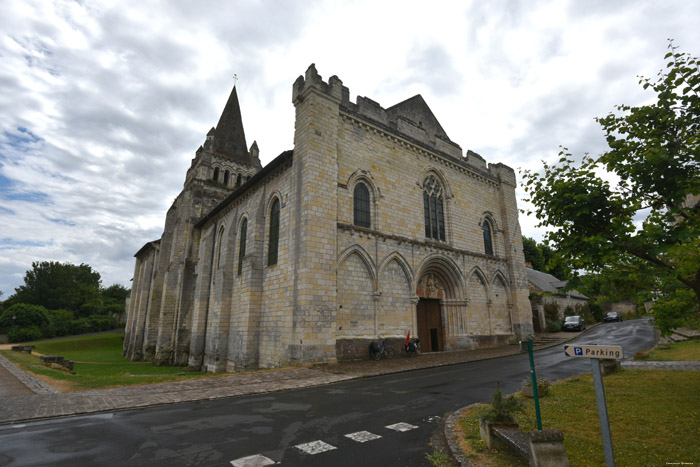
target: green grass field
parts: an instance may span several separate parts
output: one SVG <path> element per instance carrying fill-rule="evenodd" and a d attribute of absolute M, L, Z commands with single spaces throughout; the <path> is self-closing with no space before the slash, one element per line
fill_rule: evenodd
<path fill-rule="evenodd" d="M 131 362 L 122 356 L 123 335 L 116 333 L 74 337 L 47 341 L 34 342 L 35 352 L 45 355 L 59 355 L 69 360 L 75 361 L 74 374 L 63 370 L 45 366 L 41 362 L 39 356 L 9 351 L 0 351 L 4 356 L 20 366 L 26 371 L 49 378 L 49 382 L 64 391 L 71 391 L 163 382 L 206 377 L 206 373 L 196 372 L 188 372 L 184 367 L 154 366 L 148 362 Z"/>
<path fill-rule="evenodd" d="M 122 356 L 123 346 L 123 334 L 119 333 L 105 334 L 73 337 L 59 340 L 41 341 L 34 343 L 35 347 L 35 351 L 44 355 L 61 355 L 67 359 L 82 362 L 123 362 L 128 361 Z"/>
<path fill-rule="evenodd" d="M 660 361 L 700 361 L 700 340 L 688 340 L 688 341 L 673 343 L 669 349 L 662 349 L 658 348 L 653 350 L 649 353 L 649 360 Z"/>
<path fill-rule="evenodd" d="M 700 464 L 700 451 L 697 446 L 700 435 L 700 371 L 625 370 L 605 377 L 604 384 L 616 465 L 649 466 L 685 463 Z M 563 430 L 567 454 L 572 466 L 597 466 L 605 464 L 595 393 L 591 374 L 585 374 L 554 384 L 546 397 L 540 399 L 543 428 Z M 458 424 L 463 433 L 462 447 L 476 465 L 484 464 L 498 466 L 528 465 L 527 461 L 509 452 L 488 451 L 479 436 L 478 415 L 486 404 L 468 409 Z M 654 358 L 660 360 L 700 360 L 697 355 L 700 341 L 688 341 L 672 345 L 670 349 L 653 351 L 652 356 L 660 351 L 665 358 Z M 534 401 L 524 398 L 525 411 L 515 417 L 523 431 L 536 430 Z"/>

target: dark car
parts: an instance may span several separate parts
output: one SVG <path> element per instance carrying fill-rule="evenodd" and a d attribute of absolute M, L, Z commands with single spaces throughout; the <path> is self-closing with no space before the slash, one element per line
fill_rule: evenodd
<path fill-rule="evenodd" d="M 613 322 L 617 321 L 619 322 L 623 321 L 623 319 L 621 313 L 617 312 L 607 312 L 603 319 L 604 322 Z"/>
<path fill-rule="evenodd" d="M 584 330 L 586 326 L 585 322 L 583 318 L 579 316 L 567 316 L 562 326 L 562 331 L 580 331 Z"/>

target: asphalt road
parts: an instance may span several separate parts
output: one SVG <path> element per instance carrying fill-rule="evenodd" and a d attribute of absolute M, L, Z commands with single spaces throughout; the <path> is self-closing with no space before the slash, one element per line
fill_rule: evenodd
<path fill-rule="evenodd" d="M 260 455 L 283 466 L 428 466 L 424 454 L 431 452 L 430 439 L 447 413 L 474 402 L 487 401 L 499 380 L 504 393 L 515 392 L 530 374 L 527 353 L 501 358 L 351 381 L 319 387 L 254 396 L 159 407 L 14 425 L 0 426 L 0 466 L 89 466 L 93 465 L 208 466 L 249 465 L 242 459 Z M 599 325 L 580 337 L 577 343 L 622 345 L 626 357 L 653 344 L 654 330 L 645 319 Z M 591 371 L 589 359 L 565 357 L 562 345 L 535 353 L 537 376 L 553 380 Z"/>

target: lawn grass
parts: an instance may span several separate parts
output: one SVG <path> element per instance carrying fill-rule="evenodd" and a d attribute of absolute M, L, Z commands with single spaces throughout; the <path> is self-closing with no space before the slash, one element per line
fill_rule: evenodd
<path fill-rule="evenodd" d="M 700 437 L 700 371 L 627 370 L 604 377 L 604 383 L 615 457 L 617 465 L 663 465 L 683 462 L 700 463 L 698 444 Z M 540 399 L 543 429 L 562 429 L 565 438 L 564 442 L 571 465 L 584 466 L 605 465 L 595 393 L 591 374 L 587 374 L 568 379 L 552 386 L 547 396 Z M 480 440 L 478 428 L 478 413 L 482 407 L 474 406 L 463 415 L 459 424 L 466 442 L 466 452 L 477 465 L 528 465 L 524 459 L 518 459 L 509 453 L 500 453 L 486 450 Z M 515 416 L 523 431 L 536 430 L 533 400 L 525 399 L 525 412 Z"/>
<path fill-rule="evenodd" d="M 44 355 L 60 355 L 67 359 L 82 362 L 124 362 L 128 361 L 122 356 L 123 348 L 123 333 L 110 333 L 104 334 L 72 337 L 58 340 L 38 341 L 34 343 L 35 347 L 35 351 Z"/>
<path fill-rule="evenodd" d="M 25 370 L 32 374 L 49 378 L 49 383 L 53 382 L 55 386 L 65 391 L 75 391 L 142 384 L 146 384 L 197 378 L 208 376 L 204 373 L 198 372 L 188 372 L 185 368 L 168 366 L 154 366 L 149 362 L 134 362 L 76 363 L 74 367 L 74 374 L 60 369 L 49 367 L 41 363 L 39 356 L 10 351 L 0 351 L 1 354 Z"/>
<path fill-rule="evenodd" d="M 94 335 L 73 337 L 55 340 L 34 342 L 35 352 L 46 355 L 59 355 L 75 362 L 73 374 L 62 369 L 42 365 L 39 356 L 10 351 L 0 351 L 1 354 L 18 365 L 24 370 L 44 378 L 62 390 L 72 391 L 173 381 L 205 377 L 207 373 L 186 371 L 186 368 L 169 366 L 154 366 L 149 362 L 132 362 L 122 356 L 123 336 L 120 332 Z"/>
<path fill-rule="evenodd" d="M 700 361 L 700 340 L 689 340 L 685 341 L 671 343 L 670 348 L 666 349 L 657 348 L 649 352 L 649 360 L 658 361 Z"/>

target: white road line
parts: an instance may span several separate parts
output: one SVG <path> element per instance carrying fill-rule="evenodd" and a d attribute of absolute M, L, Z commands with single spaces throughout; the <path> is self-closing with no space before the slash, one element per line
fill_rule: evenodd
<path fill-rule="evenodd" d="M 233 467 L 260 467 L 272 465 L 276 464 L 276 462 L 264 456 L 258 454 L 237 459 L 230 462 Z"/>
<path fill-rule="evenodd" d="M 297 445 L 295 447 L 300 450 L 308 454 L 313 455 L 332 450 L 337 449 L 336 447 L 319 440 Z"/>
<path fill-rule="evenodd" d="M 367 431 L 361 431 L 357 432 L 344 435 L 344 436 L 353 440 L 357 442 L 363 443 L 369 441 L 370 441 L 382 438 L 380 436 Z"/>
<path fill-rule="evenodd" d="M 397 423 L 392 425 L 386 426 L 384 427 L 395 431 L 401 432 L 404 432 L 412 430 L 418 428 L 418 426 L 410 425 L 411 424 L 400 422 L 402 423 Z"/>

